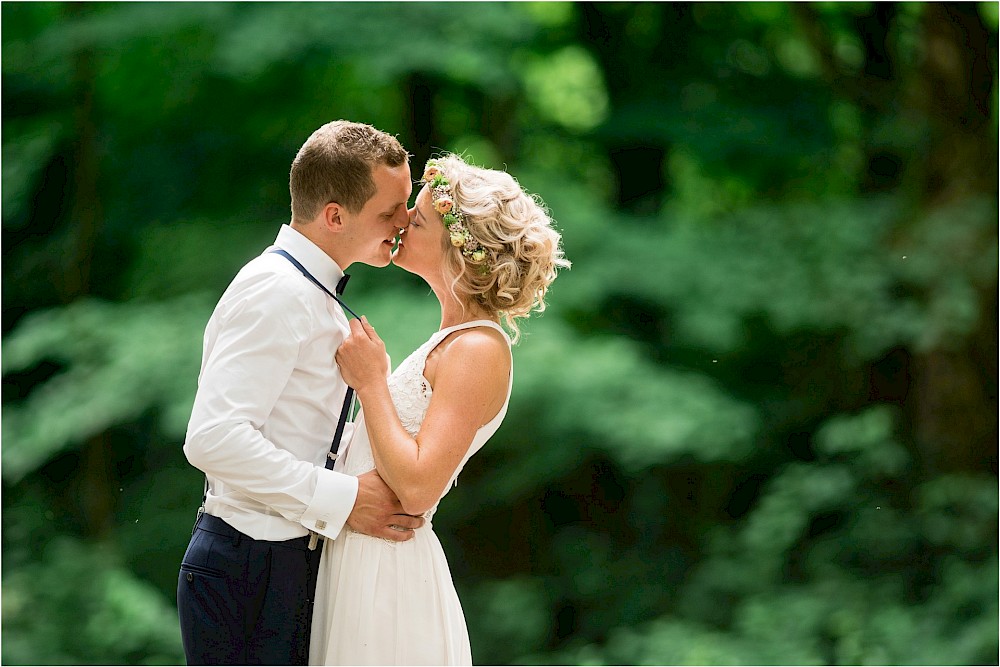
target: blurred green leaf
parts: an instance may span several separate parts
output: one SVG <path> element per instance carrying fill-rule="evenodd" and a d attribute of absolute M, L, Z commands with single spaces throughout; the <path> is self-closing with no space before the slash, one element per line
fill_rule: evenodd
<path fill-rule="evenodd" d="M 165 303 L 113 304 L 84 299 L 66 308 L 37 313 L 26 319 L 4 342 L 3 370 L 5 374 L 28 369 L 39 362 L 54 360 L 66 369 L 32 392 L 23 403 L 5 406 L 3 429 L 4 448 L 3 475 L 8 482 L 15 482 L 62 450 L 82 443 L 87 437 L 153 409 L 160 410 L 163 430 L 174 437 L 183 437 L 196 387 L 201 346 L 201 329 L 211 311 L 211 300 L 203 294 L 190 294 Z"/>
<path fill-rule="evenodd" d="M 524 79 L 528 97 L 538 108 L 542 115 L 558 124 L 575 131 L 593 130 L 607 118 L 609 103 L 601 71 L 588 52 L 576 46 L 569 46 L 555 53 L 529 60 L 524 71 Z"/>
<path fill-rule="evenodd" d="M 114 550 L 103 546 L 93 546 L 67 537 L 50 544 L 39 562 L 3 576 L 3 601 L 4 661 L 13 664 L 177 664 L 183 660 L 177 616 L 170 603 L 157 591 L 115 563 Z"/>
<path fill-rule="evenodd" d="M 985 664 L 997 659 L 996 390 L 997 188 L 996 5 L 928 3 L 59 3 L 2 3 L 3 144 L 4 658 L 23 663 L 178 662 L 177 631 L 168 608 L 201 483 L 179 450 L 197 377 L 202 332 L 214 302 L 243 263 L 264 250 L 288 215 L 288 167 L 302 141 L 319 125 L 339 117 L 369 122 L 398 136 L 412 153 L 414 174 L 428 155 L 447 149 L 510 172 L 548 205 L 574 266 L 553 284 L 544 316 L 527 323 L 515 354 L 514 391 L 503 427 L 469 465 L 434 519 L 464 602 L 477 662 L 547 664 Z M 374 322 L 396 365 L 439 327 L 436 299 L 420 279 L 399 269 L 352 266 L 352 305 Z M 85 589 L 37 589 L 36 580 L 83 581 Z"/>
<path fill-rule="evenodd" d="M 819 450 L 834 457 L 841 454 L 856 457 L 859 470 L 865 475 L 895 477 L 903 473 L 909 462 L 909 454 L 893 440 L 894 420 L 894 411 L 885 406 L 875 406 L 856 416 L 841 416 L 833 418 L 818 431 L 816 436 Z"/>

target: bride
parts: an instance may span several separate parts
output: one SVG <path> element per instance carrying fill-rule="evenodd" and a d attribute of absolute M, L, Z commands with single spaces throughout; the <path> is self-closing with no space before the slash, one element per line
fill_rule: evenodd
<path fill-rule="evenodd" d="M 427 518 L 411 540 L 395 543 L 348 530 L 324 548 L 320 566 L 310 648 L 310 664 L 471 664 L 472 657 L 464 616 L 445 557 L 430 521 L 435 509 L 466 463 L 498 429 L 507 410 L 513 376 L 510 344 L 518 339 L 517 319 L 544 308 L 544 297 L 559 268 L 570 266 L 560 248 L 560 239 L 542 205 L 505 172 L 473 167 L 454 154 L 427 163 L 419 193 L 392 262 L 425 279 L 441 305 L 441 327 L 390 375 L 384 345 L 366 319 L 351 321 L 352 333 L 335 355 L 346 382 L 355 389 L 363 406 L 356 422 L 356 435 L 342 456 L 343 471 L 357 476 L 374 468 L 398 496 L 406 513 Z"/>

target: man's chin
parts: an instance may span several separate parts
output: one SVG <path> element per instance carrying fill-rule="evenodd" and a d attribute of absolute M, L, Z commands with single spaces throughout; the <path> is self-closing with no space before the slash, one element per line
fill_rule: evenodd
<path fill-rule="evenodd" d="M 372 257 L 362 260 L 362 263 L 377 268 L 382 268 L 387 266 L 391 262 L 392 256 L 391 251 L 383 251 Z"/>

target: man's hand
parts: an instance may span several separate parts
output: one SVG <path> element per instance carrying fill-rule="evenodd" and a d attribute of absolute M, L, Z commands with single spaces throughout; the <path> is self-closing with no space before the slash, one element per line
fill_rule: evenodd
<path fill-rule="evenodd" d="M 395 494 L 385 483 L 376 471 L 373 470 L 358 477 L 358 493 L 354 507 L 346 522 L 355 531 L 368 535 L 401 542 L 411 539 L 414 535 L 414 530 L 422 526 L 425 521 L 422 517 L 415 517 L 404 513 L 401 505 Z"/>

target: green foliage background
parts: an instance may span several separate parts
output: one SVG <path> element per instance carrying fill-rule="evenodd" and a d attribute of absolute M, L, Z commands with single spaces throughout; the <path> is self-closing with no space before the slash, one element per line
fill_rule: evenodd
<path fill-rule="evenodd" d="M 180 451 L 200 360 L 202 330 L 216 300 L 239 267 L 266 246 L 288 216 L 287 169 L 300 143 L 320 124 L 339 117 L 368 122 L 397 135 L 412 152 L 414 170 L 439 149 L 461 151 L 485 166 L 505 166 L 550 206 L 573 262 L 516 352 L 515 396 L 501 432 L 469 466 L 435 518 L 468 616 L 476 662 L 498 664 L 996 664 L 997 654 L 997 4 L 683 3 L 6 3 L 2 4 L 3 498 L 2 660 L 11 664 L 152 664 L 182 662 L 173 598 L 177 571 L 201 491 L 201 478 Z M 416 279 L 399 270 L 356 270 L 353 301 L 373 321 L 399 361 L 437 327 L 435 301 Z"/>

